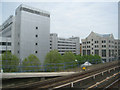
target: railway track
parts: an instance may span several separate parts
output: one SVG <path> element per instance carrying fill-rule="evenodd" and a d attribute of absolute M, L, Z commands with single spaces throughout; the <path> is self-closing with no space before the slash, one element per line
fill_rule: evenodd
<path fill-rule="evenodd" d="M 118 78 L 118 79 L 111 83 L 105 88 L 108 89 L 108 88 L 112 90 L 112 88 L 119 88 L 119 90 L 120 90 L 120 78 Z"/>
<path fill-rule="evenodd" d="M 94 88 L 102 88 L 104 90 L 110 89 L 111 87 L 111 89 L 115 87 L 112 85 L 115 85 L 119 80 L 120 82 L 120 76 L 119 78 L 120 72 L 118 72 L 114 74 L 109 77 L 106 78 L 88 87 L 87 90 Z M 117 88 L 118 88 L 118 87 L 117 86 Z"/>
<path fill-rule="evenodd" d="M 35 90 L 38 90 L 42 88 L 47 88 L 52 89 L 63 88 L 67 86 L 69 87 L 73 87 L 73 84 L 80 81 L 81 80 L 86 79 L 87 76 L 87 78 L 91 77 L 95 77 L 93 76 L 98 73 L 102 73 L 103 71 L 107 71 L 108 69 L 108 73 L 112 67 L 112 69 L 119 68 L 120 68 L 119 63 L 120 65 L 120 62 L 114 62 L 110 64 L 103 67 L 98 67 L 94 69 L 89 70 L 85 72 L 75 74 L 66 76 L 64 77 L 60 77 L 52 79 L 41 81 L 36 82 L 32 83 L 30 83 L 22 85 L 22 84 L 17 86 L 5 87 L 2 89 L 6 88 L 5 89 L 15 88 L 16 89 L 21 89 L 19 88 L 23 89 L 22 88 L 26 89 L 24 88 L 28 89 L 33 90 L 31 89 Z"/>

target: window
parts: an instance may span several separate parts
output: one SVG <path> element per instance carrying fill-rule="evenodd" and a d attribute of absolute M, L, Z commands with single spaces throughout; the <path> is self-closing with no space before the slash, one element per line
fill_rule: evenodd
<path fill-rule="evenodd" d="M 19 41 L 18 44 L 19 46 Z"/>
<path fill-rule="evenodd" d="M 93 42 L 93 39 L 92 40 Z"/>
<path fill-rule="evenodd" d="M 38 45 L 38 43 L 35 43 L 35 45 Z"/>
<path fill-rule="evenodd" d="M 96 44 L 95 47 L 96 49 Z"/>
<path fill-rule="evenodd" d="M 109 57 L 111 57 L 111 50 L 109 50 Z"/>
<path fill-rule="evenodd" d="M 86 50 L 83 50 L 83 55 L 86 55 Z"/>
<path fill-rule="evenodd" d="M 2 45 L 6 45 L 6 42 L 2 42 Z"/>
<path fill-rule="evenodd" d="M 105 43 L 106 43 L 105 39 L 104 42 Z"/>
<path fill-rule="evenodd" d="M 8 42 L 8 46 L 11 46 L 11 42 Z"/>
<path fill-rule="evenodd" d="M 99 55 L 99 50 L 95 50 L 94 53 L 95 51 L 95 55 Z"/>
<path fill-rule="evenodd" d="M 93 43 L 92 44 L 93 46 Z"/>
<path fill-rule="evenodd" d="M 106 45 L 103 46 L 106 47 Z"/>
<path fill-rule="evenodd" d="M 38 53 L 36 50 L 35 53 Z"/>
<path fill-rule="evenodd" d="M 106 50 L 102 50 L 102 57 L 106 57 Z"/>
<path fill-rule="evenodd" d="M 91 51 L 89 50 L 87 50 L 87 55 L 90 55 Z"/>
<path fill-rule="evenodd" d="M 35 36 L 38 37 L 38 35 Z"/>
<path fill-rule="evenodd" d="M 38 29 L 38 27 L 35 28 Z"/>
<path fill-rule="evenodd" d="M 19 54 L 19 49 L 18 52 Z"/>

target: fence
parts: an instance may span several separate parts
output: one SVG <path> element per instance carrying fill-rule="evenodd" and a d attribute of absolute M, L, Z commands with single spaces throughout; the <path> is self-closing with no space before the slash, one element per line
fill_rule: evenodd
<path fill-rule="evenodd" d="M 1 62 L 0 69 L 3 69 L 3 72 L 53 72 L 60 71 L 64 71 L 68 69 L 71 69 L 79 67 L 84 63 L 79 61 L 66 62 L 62 63 L 49 63 L 42 65 L 37 65 L 35 64 L 34 66 L 34 62 L 26 62 L 26 65 L 23 65 L 17 62 L 15 62 L 12 60 L 13 61 L 9 60 L 4 60 L 3 63 L 1 59 L 0 62 Z M 101 62 L 97 60 L 93 60 L 89 63 L 95 64 L 101 63 Z M 87 61 L 89 62 L 89 60 L 86 60 L 83 62 Z"/>

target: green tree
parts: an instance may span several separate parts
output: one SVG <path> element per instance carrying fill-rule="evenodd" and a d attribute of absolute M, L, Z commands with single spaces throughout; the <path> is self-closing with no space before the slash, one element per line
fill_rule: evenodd
<path fill-rule="evenodd" d="M 40 71 L 40 64 L 41 66 L 40 60 L 34 55 L 32 54 L 30 55 L 26 58 L 23 60 L 22 65 L 24 71 L 30 71 L 31 72 L 36 71 Z"/>
<path fill-rule="evenodd" d="M 14 72 L 18 71 L 19 61 L 19 60 L 15 55 L 11 54 L 12 53 L 8 51 L 4 53 L 3 52 L 2 59 L 2 68 L 4 72 Z"/>
<path fill-rule="evenodd" d="M 78 60 L 79 65 L 84 63 L 85 61 L 83 55 L 82 57 L 80 53 L 79 55 L 75 55 L 75 59 Z"/>
<path fill-rule="evenodd" d="M 97 64 L 100 63 L 102 63 L 102 60 L 100 56 L 98 55 L 94 55 L 95 62 L 97 62 Z"/>
<path fill-rule="evenodd" d="M 45 70 L 48 71 L 57 71 L 62 69 L 60 68 L 64 65 L 59 64 L 63 62 L 62 59 L 63 61 L 61 54 L 57 52 L 59 51 L 55 50 L 52 50 L 48 53 L 47 54 L 44 62 Z"/>
<path fill-rule="evenodd" d="M 74 68 L 76 66 L 77 62 L 75 62 L 75 58 L 76 59 L 73 53 L 71 52 L 65 52 L 63 56 L 63 60 L 66 66 L 66 70 L 68 68 Z"/>

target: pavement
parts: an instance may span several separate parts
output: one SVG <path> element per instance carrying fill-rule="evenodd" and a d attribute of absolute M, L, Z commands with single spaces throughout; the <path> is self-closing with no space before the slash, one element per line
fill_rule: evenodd
<path fill-rule="evenodd" d="M 78 72 L 40 72 L 36 73 L 32 72 L 33 73 L 2 73 L 2 78 L 4 79 L 17 78 L 23 78 L 36 77 L 51 77 L 60 76 L 64 76 L 74 74 Z M 1 73 L 0 72 L 0 74 L 1 74 Z"/>

